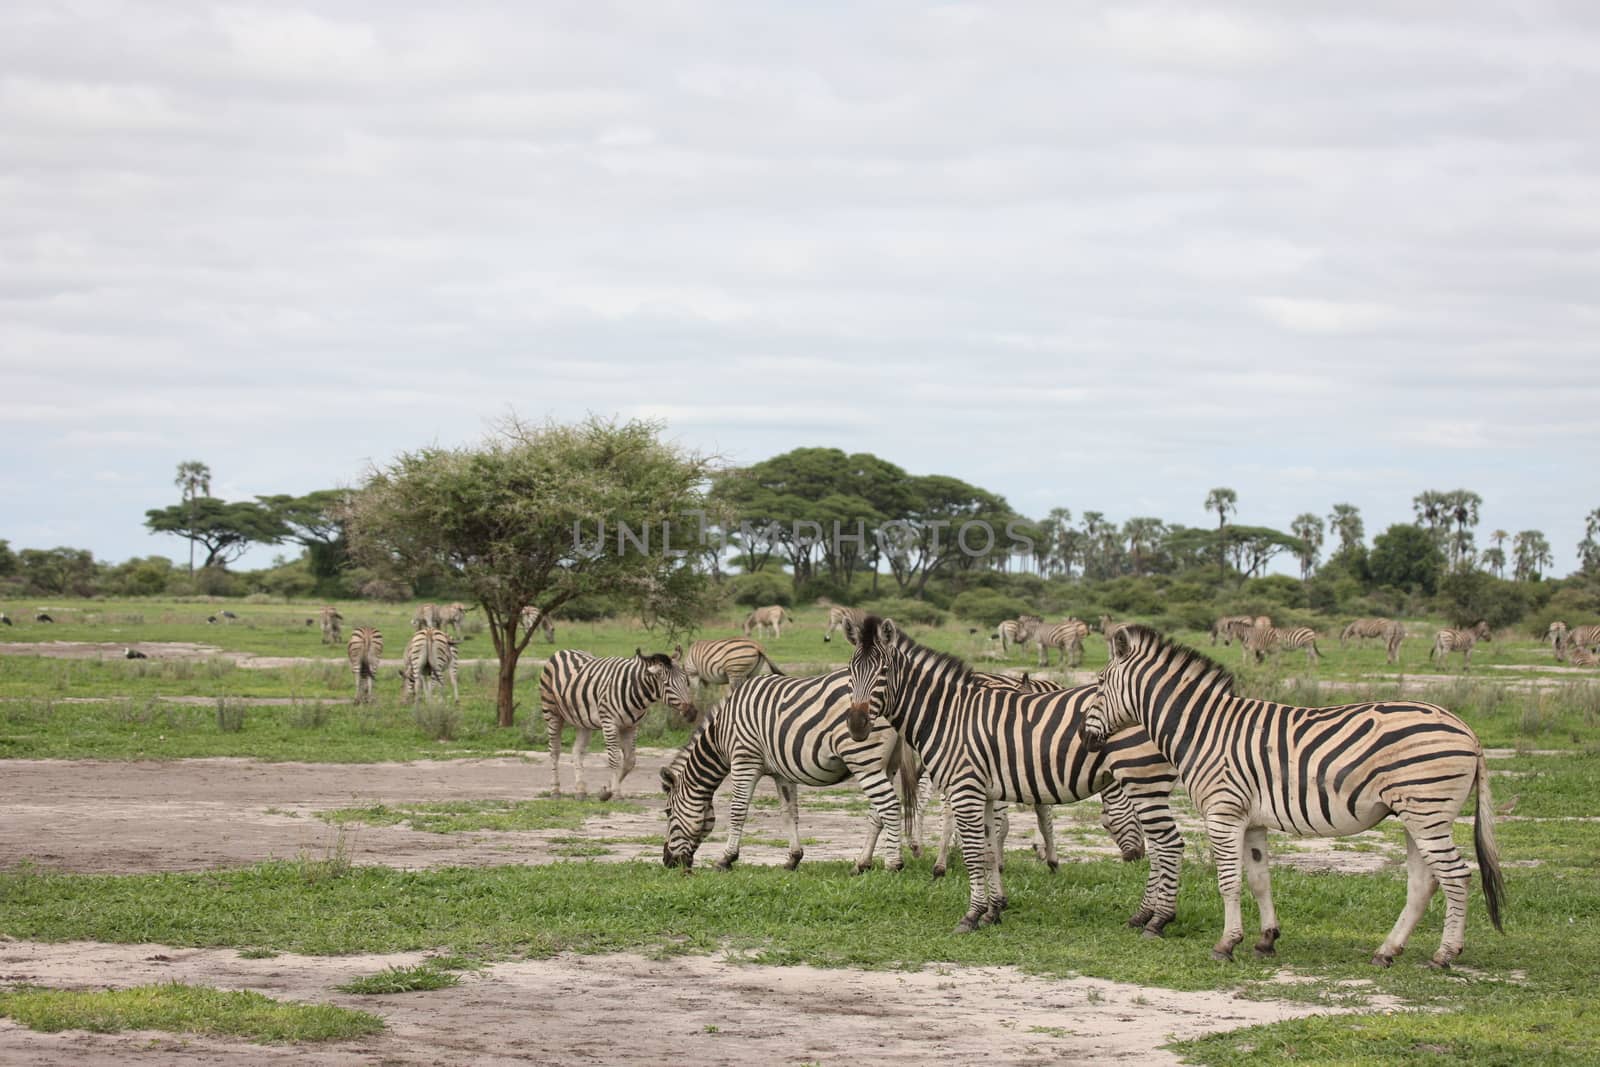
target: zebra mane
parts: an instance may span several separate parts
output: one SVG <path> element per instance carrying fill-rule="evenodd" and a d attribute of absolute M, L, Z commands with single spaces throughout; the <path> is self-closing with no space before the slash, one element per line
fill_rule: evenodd
<path fill-rule="evenodd" d="M 673 661 L 671 657 L 664 653 L 653 653 L 651 654 L 638 654 L 638 658 L 642 659 L 647 664 L 654 664 L 666 668 L 672 667 Z"/>
<path fill-rule="evenodd" d="M 1169 672 L 1199 680 L 1209 689 L 1231 694 L 1235 691 L 1235 678 L 1232 671 L 1207 655 L 1144 624 L 1130 622 L 1122 631 L 1143 657 L 1160 657 Z"/>
<path fill-rule="evenodd" d="M 978 680 L 973 678 L 973 667 L 960 657 L 921 645 L 897 626 L 896 631 L 900 640 L 909 652 L 920 655 L 934 664 L 948 670 L 957 683 L 971 682 L 978 685 Z M 859 635 L 859 649 L 864 653 L 870 653 L 882 642 L 886 641 L 879 625 L 883 620 L 874 615 L 868 615 L 863 622 Z"/>

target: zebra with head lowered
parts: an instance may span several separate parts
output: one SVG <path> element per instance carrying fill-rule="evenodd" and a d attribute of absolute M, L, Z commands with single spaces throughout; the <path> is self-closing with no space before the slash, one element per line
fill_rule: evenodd
<path fill-rule="evenodd" d="M 1253 626 L 1244 636 L 1241 643 L 1246 660 L 1253 654 L 1257 663 L 1264 661 L 1267 653 L 1299 649 L 1306 650 L 1308 664 L 1315 665 L 1322 656 L 1316 644 L 1317 632 L 1307 627 L 1281 627 L 1267 626 Z"/>
<path fill-rule="evenodd" d="M 432 603 L 425 603 L 419 606 L 410 621 L 413 630 L 430 629 L 442 629 L 444 625 L 444 610 L 439 605 Z"/>
<path fill-rule="evenodd" d="M 1061 654 L 1061 662 L 1071 670 L 1081 665 L 1084 639 L 1088 632 L 1087 624 L 1075 618 L 1069 618 L 1065 622 L 1053 625 L 1043 624 L 1036 627 L 1029 638 L 1037 644 L 1039 655 L 1038 667 L 1044 668 L 1050 665 L 1050 649 L 1058 649 Z"/>
<path fill-rule="evenodd" d="M 793 870 L 804 856 L 798 833 L 798 786 L 827 787 L 854 776 L 870 803 L 868 836 L 854 866 L 858 873 L 868 868 L 880 834 L 885 834 L 886 866 L 891 870 L 902 869 L 902 800 L 895 785 L 900 738 L 881 718 L 857 741 L 843 722 L 852 695 L 847 671 L 809 677 L 763 676 L 746 682 L 709 712 L 679 756 L 661 773 L 663 787 L 668 793 L 668 828 L 662 860 L 667 867 L 689 867 L 701 842 L 713 827 L 713 795 L 724 780 L 732 779 L 729 838 L 718 866 L 726 870 L 737 860 L 752 793 L 761 776 L 771 776 L 778 786 L 790 835 L 790 849 L 786 866 Z"/>
<path fill-rule="evenodd" d="M 323 606 L 319 612 L 322 644 L 338 644 L 341 639 L 341 626 L 342 616 L 337 609 L 331 606 Z"/>
<path fill-rule="evenodd" d="M 568 649 L 552 653 L 540 676 L 539 691 L 551 759 L 552 795 L 560 796 L 561 727 L 569 723 L 574 726 L 575 795 L 581 800 L 587 796 L 583 764 L 591 734 L 598 729 L 603 734 L 610 777 L 610 785 L 598 797 L 604 801 L 619 793 L 622 780 L 635 766 L 635 738 L 639 722 L 654 703 L 664 700 L 690 723 L 698 716 L 690 682 L 678 659 L 659 653 L 647 656 L 637 649 L 634 657 L 597 657 L 588 652 Z"/>
<path fill-rule="evenodd" d="M 1450 653 L 1460 651 L 1463 655 L 1463 670 L 1469 670 L 1471 653 L 1477 641 L 1492 641 L 1492 633 L 1486 621 L 1481 620 L 1469 629 L 1448 628 L 1437 631 L 1434 644 L 1430 652 L 1430 660 L 1436 659 L 1447 666 Z"/>
<path fill-rule="evenodd" d="M 530 605 L 523 607 L 521 614 L 521 623 L 524 629 L 531 633 L 534 629 L 541 629 L 547 643 L 555 643 L 555 631 L 553 619 L 536 606 Z"/>
<path fill-rule="evenodd" d="M 406 648 L 400 673 L 403 680 L 405 697 L 415 703 L 420 688 L 424 699 L 431 700 L 434 686 L 447 678 L 451 686 L 453 699 L 459 703 L 459 695 L 456 645 L 442 629 L 424 628 L 413 633 Z"/>
<path fill-rule="evenodd" d="M 1014 619 L 1004 620 L 998 624 L 992 638 L 999 641 L 1002 654 L 1007 654 L 1011 646 L 1024 647 L 1044 621 L 1038 616 L 1023 614 Z M 859 628 L 861 619 L 855 620 Z"/>
<path fill-rule="evenodd" d="M 1212 847 L 1225 908 L 1225 927 L 1212 956 L 1227 960 L 1244 937 L 1240 903 L 1241 869 L 1260 910 L 1261 935 L 1256 954 L 1271 955 L 1280 932 L 1270 892 L 1265 831 L 1272 829 L 1304 836 L 1342 836 L 1361 832 L 1394 814 L 1406 830 L 1408 873 L 1406 906 L 1372 961 L 1385 967 L 1402 951 L 1436 888 L 1442 884 L 1447 906 L 1443 938 L 1432 963 L 1444 967 L 1463 950 L 1470 869 L 1452 839 L 1453 823 L 1475 787 L 1478 793 L 1474 839 L 1491 921 L 1500 930 L 1504 890 L 1493 833 L 1493 806 L 1485 757 L 1477 737 L 1457 716 L 1436 705 L 1400 700 L 1317 708 L 1291 706 L 1234 696 L 1230 673 L 1202 654 L 1136 625 L 1114 637 L 1112 659 L 1101 673 L 1100 696 L 1084 720 L 1085 739 L 1095 748 L 1115 741 L 1114 731 L 1140 725 L 1173 764 L 1202 815 Z"/>
<path fill-rule="evenodd" d="M 464 625 L 467 613 L 474 610 L 474 606 L 468 605 L 461 602 L 454 602 L 439 609 L 440 628 L 449 627 L 454 638 L 459 641 L 461 634 L 461 627 Z"/>
<path fill-rule="evenodd" d="M 1340 645 L 1343 649 L 1349 640 L 1353 638 L 1364 644 L 1366 639 L 1379 638 L 1384 641 L 1387 654 L 1387 662 L 1392 664 L 1398 662 L 1398 653 L 1400 645 L 1406 635 L 1403 625 L 1398 620 L 1376 617 L 1357 618 L 1344 627 L 1340 635 Z"/>
<path fill-rule="evenodd" d="M 1600 625 L 1579 625 L 1567 632 L 1562 648 L 1569 654 L 1581 649 L 1591 653 L 1595 652 L 1600 646 Z"/>
<path fill-rule="evenodd" d="M 356 703 L 370 702 L 373 698 L 373 686 L 377 672 L 381 665 L 383 642 L 381 632 L 374 627 L 357 627 L 352 633 L 347 646 L 347 656 L 356 684 Z"/>
<path fill-rule="evenodd" d="M 751 612 L 743 624 L 743 635 L 749 637 L 754 629 L 757 637 L 764 637 L 769 626 L 774 638 L 781 638 L 781 627 L 784 622 L 792 622 L 792 618 L 784 607 L 778 604 L 758 608 Z"/>
<path fill-rule="evenodd" d="M 851 737 L 865 739 L 873 727 L 874 695 L 885 718 L 921 758 L 954 814 L 970 883 L 969 907 L 955 930 L 962 933 L 998 920 L 1006 901 L 990 830 L 996 803 L 1059 804 L 1088 798 L 1115 781 L 1137 808 L 1151 862 L 1143 899 L 1129 923 L 1155 937 L 1174 916 L 1182 844 L 1169 804 L 1177 773 L 1139 730 L 1119 734 L 1104 751 L 1090 752 L 1079 735 L 1082 716 L 1097 687 L 1090 685 L 1036 695 L 979 683 L 963 661 L 918 645 L 889 620 L 869 615 L 856 635 L 850 667 L 851 703 L 846 721 Z"/>
<path fill-rule="evenodd" d="M 1231 615 L 1217 618 L 1210 629 L 1211 644 L 1215 646 L 1220 639 L 1224 646 L 1230 646 L 1233 639 L 1241 639 L 1254 626 L 1255 618 L 1248 615 Z"/>
<path fill-rule="evenodd" d="M 1555 620 L 1550 623 L 1544 635 L 1543 640 L 1551 645 L 1557 661 L 1564 661 L 1569 628 L 1563 620 Z"/>
<path fill-rule="evenodd" d="M 830 605 L 829 610 L 828 623 L 823 635 L 824 642 L 830 642 L 832 633 L 844 629 L 847 620 L 853 620 L 858 626 L 865 613 L 859 609 L 838 605 Z"/>
<path fill-rule="evenodd" d="M 701 690 L 713 685 L 728 685 L 735 691 L 746 681 L 757 674 L 764 664 L 774 675 L 784 675 L 783 671 L 773 662 L 759 643 L 744 638 L 703 639 L 692 643 L 686 656 L 680 646 L 676 650 L 690 678 Z"/>

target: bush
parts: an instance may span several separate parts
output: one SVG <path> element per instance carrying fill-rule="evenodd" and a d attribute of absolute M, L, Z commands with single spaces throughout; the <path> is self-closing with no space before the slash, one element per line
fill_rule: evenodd
<path fill-rule="evenodd" d="M 1456 570 L 1441 578 L 1435 609 L 1459 626 L 1470 626 L 1480 619 L 1486 620 L 1493 629 L 1514 625 L 1526 615 L 1530 606 L 1528 593 L 1520 584 L 1499 579 L 1485 572 L 1476 570 Z"/>
<path fill-rule="evenodd" d="M 737 575 L 728 579 L 727 584 L 731 591 L 730 597 L 734 603 L 750 607 L 757 607 L 776 604 L 788 607 L 793 604 L 794 585 L 788 576 L 764 570 L 748 574 Z"/>
<path fill-rule="evenodd" d="M 979 622 L 990 629 L 1003 620 L 1033 612 L 1026 601 L 991 590 L 972 590 L 959 594 L 952 603 L 951 610 L 957 618 Z"/>
<path fill-rule="evenodd" d="M 868 602 L 859 606 L 866 612 L 887 618 L 891 618 L 902 625 L 933 626 L 943 625 L 947 617 L 944 611 L 926 602 L 905 598 L 893 597 Z"/>

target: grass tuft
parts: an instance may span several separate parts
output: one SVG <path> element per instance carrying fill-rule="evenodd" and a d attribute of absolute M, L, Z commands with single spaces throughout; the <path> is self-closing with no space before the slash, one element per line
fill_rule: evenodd
<path fill-rule="evenodd" d="M 335 1006 L 280 1002 L 252 991 L 226 991 L 208 987 L 171 983 L 100 991 L 60 990 L 24 985 L 0 990 L 0 1013 L 33 1030 L 52 1033 L 67 1030 L 113 1033 L 126 1030 L 158 1030 L 180 1033 L 241 1037 L 260 1042 L 338 1041 L 382 1032 L 385 1024 L 374 1015 Z"/>
<path fill-rule="evenodd" d="M 458 975 L 429 961 L 410 967 L 390 967 L 374 974 L 359 977 L 335 987 L 343 992 L 361 995 L 385 995 L 409 992 L 438 990 L 459 985 L 460 979 Z"/>

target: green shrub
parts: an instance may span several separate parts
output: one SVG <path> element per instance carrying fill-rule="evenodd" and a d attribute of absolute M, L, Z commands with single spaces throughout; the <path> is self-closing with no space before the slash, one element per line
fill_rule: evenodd
<path fill-rule="evenodd" d="M 1032 612 L 1027 601 L 990 590 L 970 590 L 957 596 L 951 604 L 951 611 L 957 618 L 979 622 L 989 628 L 994 628 L 1001 620 L 1015 618 L 1019 615 Z"/>
<path fill-rule="evenodd" d="M 768 570 L 747 574 L 737 575 L 728 579 L 727 583 L 731 591 L 731 598 L 734 603 L 750 607 L 756 607 L 776 604 L 788 607 L 794 603 L 794 585 L 787 575 Z"/>
<path fill-rule="evenodd" d="M 869 613 L 892 619 L 904 625 L 927 626 L 940 626 L 946 621 L 947 615 L 943 610 L 926 602 L 907 598 L 891 597 L 868 602 L 859 606 Z"/>

